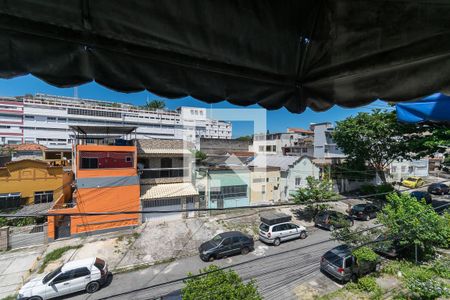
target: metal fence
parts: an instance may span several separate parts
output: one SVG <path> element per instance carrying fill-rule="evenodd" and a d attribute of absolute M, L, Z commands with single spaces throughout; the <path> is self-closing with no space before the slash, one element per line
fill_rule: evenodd
<path fill-rule="evenodd" d="M 11 249 L 30 246 L 39 245 L 45 244 L 48 238 L 47 235 L 47 223 L 43 224 L 15 227 L 9 227 L 9 233 L 8 248 Z"/>

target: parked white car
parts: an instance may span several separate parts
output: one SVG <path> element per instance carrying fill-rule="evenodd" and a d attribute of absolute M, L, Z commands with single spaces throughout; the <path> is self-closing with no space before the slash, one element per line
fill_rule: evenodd
<path fill-rule="evenodd" d="M 33 279 L 22 287 L 19 292 L 17 299 L 22 300 L 43 300 L 66 295 L 84 290 L 89 293 L 93 293 L 99 290 L 101 286 L 105 283 L 108 275 L 108 271 L 106 262 L 98 258 L 97 257 L 68 262 L 43 277 Z"/>
<path fill-rule="evenodd" d="M 274 244 L 276 246 L 280 245 L 281 242 L 297 238 L 303 239 L 307 237 L 307 231 L 305 227 L 297 225 L 293 223 L 287 222 L 279 223 L 271 225 L 265 223 L 261 223 L 259 229 L 259 236 L 260 240 L 266 243 Z"/>

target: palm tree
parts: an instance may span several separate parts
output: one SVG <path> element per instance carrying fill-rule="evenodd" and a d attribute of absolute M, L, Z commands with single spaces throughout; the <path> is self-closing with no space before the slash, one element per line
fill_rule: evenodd
<path fill-rule="evenodd" d="M 147 100 L 145 104 L 144 103 L 143 108 L 150 110 L 163 109 L 165 108 L 165 102 L 161 100 L 150 100 L 152 101 Z"/>

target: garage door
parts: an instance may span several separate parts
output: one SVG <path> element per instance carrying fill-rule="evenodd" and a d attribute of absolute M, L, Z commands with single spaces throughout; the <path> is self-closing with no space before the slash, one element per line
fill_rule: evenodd
<path fill-rule="evenodd" d="M 146 200 L 142 200 L 142 206 L 144 211 L 169 211 L 166 213 L 162 212 L 160 213 L 144 213 L 143 219 L 146 221 L 165 221 L 182 219 L 182 212 L 169 212 L 175 210 L 182 210 L 181 201 L 180 197 L 175 199 L 168 199 Z"/>

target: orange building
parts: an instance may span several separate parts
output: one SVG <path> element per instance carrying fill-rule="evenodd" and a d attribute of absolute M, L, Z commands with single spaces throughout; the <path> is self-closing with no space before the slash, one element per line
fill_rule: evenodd
<path fill-rule="evenodd" d="M 140 222 L 140 215 L 136 213 L 130 214 L 118 214 L 83 216 L 69 215 L 75 213 L 84 213 L 134 211 L 140 211 L 140 191 L 139 178 L 137 172 L 137 158 L 136 145 L 118 145 L 112 140 L 103 141 L 105 137 L 93 136 L 88 134 L 102 130 L 97 127 L 84 126 L 76 129 L 86 134 L 82 140 L 85 144 L 74 145 L 74 154 L 73 167 L 76 187 L 73 197 L 73 201 L 69 203 L 62 201 L 57 201 L 48 213 L 69 214 L 65 216 L 49 216 L 48 221 L 48 233 L 49 239 L 55 239 L 63 237 L 74 236 L 91 232 L 105 232 L 127 227 L 137 226 Z M 116 128 L 116 131 L 123 133 L 130 128 Z M 93 140 L 97 141 L 96 145 L 85 143 Z M 108 134 L 114 133 L 114 129 L 108 128 Z"/>

